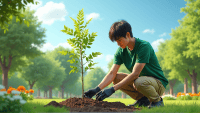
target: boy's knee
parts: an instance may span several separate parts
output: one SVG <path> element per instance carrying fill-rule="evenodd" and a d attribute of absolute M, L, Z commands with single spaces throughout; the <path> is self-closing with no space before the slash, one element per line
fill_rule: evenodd
<path fill-rule="evenodd" d="M 144 81 L 143 77 L 139 77 L 136 79 L 135 80 L 133 84 L 133 86 L 136 90 Z"/>
<path fill-rule="evenodd" d="M 118 83 L 119 82 L 118 78 L 119 80 L 119 73 L 117 73 L 113 81 L 112 82 L 114 85 Z"/>
<path fill-rule="evenodd" d="M 125 73 L 117 73 L 113 81 L 112 81 L 114 85 L 121 81 L 122 80 L 129 75 Z"/>

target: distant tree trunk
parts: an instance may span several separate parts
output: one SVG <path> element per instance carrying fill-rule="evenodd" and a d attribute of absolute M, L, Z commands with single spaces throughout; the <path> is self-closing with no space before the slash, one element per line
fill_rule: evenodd
<path fill-rule="evenodd" d="M 165 91 L 163 94 L 164 97 L 165 93 Z"/>
<path fill-rule="evenodd" d="M 184 92 L 185 94 L 188 93 L 188 82 L 186 77 L 184 80 Z"/>
<path fill-rule="evenodd" d="M 39 98 L 40 94 L 40 89 L 38 89 L 37 97 L 38 96 Z"/>
<path fill-rule="evenodd" d="M 60 98 L 60 91 L 58 91 L 58 98 Z"/>
<path fill-rule="evenodd" d="M 8 71 L 10 70 L 12 59 L 15 58 L 9 55 L 7 68 L 6 66 L 7 62 L 6 64 L 6 56 L 4 56 L 3 62 L 2 64 L 1 53 L 0 55 L 0 66 L 2 70 L 2 75 L 3 73 L 2 78 L 2 84 L 5 88 L 7 92 L 8 88 Z"/>
<path fill-rule="evenodd" d="M 187 72 L 189 75 L 192 81 L 192 85 L 191 83 L 192 87 L 192 94 L 197 93 L 197 84 L 196 86 L 197 82 L 196 80 L 197 74 L 197 72 L 196 74 L 194 69 L 191 75 L 188 69 Z"/>
<path fill-rule="evenodd" d="M 61 92 L 62 90 L 61 95 L 62 93 L 61 98 L 64 99 L 64 87 L 62 87 L 61 90 Z"/>
<path fill-rule="evenodd" d="M 70 93 L 70 99 L 72 96 L 70 91 Z"/>
<path fill-rule="evenodd" d="M 48 98 L 48 94 L 46 90 L 46 98 Z"/>
<path fill-rule="evenodd" d="M 169 82 L 170 90 L 170 94 L 173 95 L 173 88 L 177 80 L 175 78 L 174 80 L 170 80 Z"/>
<path fill-rule="evenodd" d="M 44 92 L 44 99 L 45 97 L 45 90 Z"/>
<path fill-rule="evenodd" d="M 48 86 L 49 88 L 49 99 L 52 99 L 52 91 L 53 87 Z"/>
<path fill-rule="evenodd" d="M 66 93 L 66 98 L 68 98 L 68 93 Z"/>
<path fill-rule="evenodd" d="M 126 93 L 122 92 L 122 94 L 121 98 L 126 98 Z"/>

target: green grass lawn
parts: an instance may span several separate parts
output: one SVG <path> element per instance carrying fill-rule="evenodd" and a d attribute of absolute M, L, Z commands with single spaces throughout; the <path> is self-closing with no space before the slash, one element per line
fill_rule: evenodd
<path fill-rule="evenodd" d="M 200 113 L 200 100 L 165 100 L 164 98 L 164 107 L 150 109 L 146 108 L 144 108 L 140 111 L 136 112 L 139 113 Z M 44 112 L 46 113 L 51 112 L 51 113 L 56 112 L 68 113 L 69 111 L 68 109 L 68 111 L 64 108 L 45 107 L 42 107 L 52 101 L 60 102 L 65 100 L 67 99 L 35 99 L 32 101 L 28 101 L 24 106 L 23 104 L 22 110 L 27 113 L 31 113 Z M 126 105 L 132 104 L 136 101 L 132 99 L 129 99 L 113 98 L 108 98 L 103 101 L 113 102 L 117 102 L 119 101 L 125 104 Z M 34 110 L 33 107 L 36 107 Z M 95 99 L 94 97 L 93 99 Z M 136 113 L 135 111 L 134 113 Z"/>

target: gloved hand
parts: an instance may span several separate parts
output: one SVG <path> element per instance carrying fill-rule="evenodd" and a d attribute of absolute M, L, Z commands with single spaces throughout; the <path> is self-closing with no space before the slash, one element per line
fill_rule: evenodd
<path fill-rule="evenodd" d="M 97 86 L 95 89 L 91 89 L 86 92 L 84 92 L 84 97 L 92 98 L 94 95 L 100 91 L 102 90 Z"/>
<path fill-rule="evenodd" d="M 96 100 L 101 101 L 110 96 L 115 92 L 114 87 L 112 87 L 110 88 L 106 89 L 102 92 L 101 90 L 96 96 Z"/>

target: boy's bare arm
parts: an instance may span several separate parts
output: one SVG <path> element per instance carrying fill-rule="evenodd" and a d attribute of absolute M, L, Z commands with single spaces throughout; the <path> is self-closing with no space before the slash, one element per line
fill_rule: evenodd
<path fill-rule="evenodd" d="M 112 74 L 114 73 L 111 73 L 107 74 L 98 86 L 101 90 L 105 88 L 107 86 L 114 80 L 116 75 Z"/>

